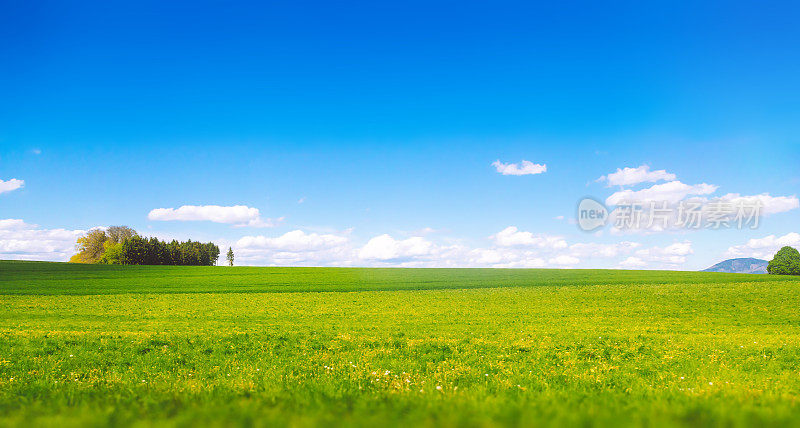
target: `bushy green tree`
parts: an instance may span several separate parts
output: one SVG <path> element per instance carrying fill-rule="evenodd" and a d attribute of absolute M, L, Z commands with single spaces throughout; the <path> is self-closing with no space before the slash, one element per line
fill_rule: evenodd
<path fill-rule="evenodd" d="M 104 245 L 108 238 L 104 230 L 100 229 L 94 229 L 89 231 L 84 235 L 78 238 L 76 246 L 77 254 L 71 257 L 70 262 L 75 263 L 96 263 L 100 262 L 103 256 L 105 248 Z"/>
<path fill-rule="evenodd" d="M 106 232 L 108 239 L 114 243 L 121 243 L 127 239 L 131 238 L 137 235 L 137 232 L 133 229 L 127 226 L 111 226 L 107 228 Z"/>
<path fill-rule="evenodd" d="M 122 260 L 123 264 L 130 265 L 142 265 L 147 263 L 148 241 L 137 235 L 127 239 L 122 242 L 122 254 L 123 252 Z"/>
<path fill-rule="evenodd" d="M 212 243 L 206 243 L 202 245 L 202 251 L 203 255 L 202 260 L 204 261 L 203 265 L 208 266 L 215 265 L 219 257 L 220 250 L 218 246 Z"/>
<path fill-rule="evenodd" d="M 783 246 L 775 255 L 768 265 L 767 270 L 769 274 L 788 275 L 800 275 L 800 253 L 797 249 L 787 246 Z"/>
<path fill-rule="evenodd" d="M 227 253 L 227 260 L 229 264 L 229 266 L 233 266 L 234 262 L 234 254 L 231 246 L 229 249 Z"/>
<path fill-rule="evenodd" d="M 123 243 L 116 243 L 109 240 L 104 243 L 105 248 L 105 252 L 101 261 L 101 263 L 106 264 L 118 265 L 123 264 Z"/>
<path fill-rule="evenodd" d="M 112 244 L 121 244 L 127 239 L 137 236 L 136 231 L 129 227 L 125 226 L 110 226 L 106 230 L 98 229 L 94 229 L 89 231 L 84 235 L 77 239 L 76 249 L 78 253 L 71 257 L 70 262 L 79 263 L 110 263 L 112 264 L 120 262 L 117 252 L 110 258 L 105 256 L 106 251 L 111 248 L 118 249 Z"/>

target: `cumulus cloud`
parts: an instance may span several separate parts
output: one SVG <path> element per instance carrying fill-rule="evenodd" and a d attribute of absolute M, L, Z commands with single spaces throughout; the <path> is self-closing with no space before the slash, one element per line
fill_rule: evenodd
<path fill-rule="evenodd" d="M 77 238 L 85 233 L 85 230 L 43 229 L 37 225 L 25 223 L 22 219 L 5 219 L 0 221 L 0 259 L 28 260 L 67 261 L 71 255 L 75 253 L 74 249 Z"/>
<path fill-rule="evenodd" d="M 277 237 L 255 236 L 246 236 L 241 238 L 234 244 L 237 260 L 241 259 L 246 264 L 258 264 L 288 266 L 294 265 L 319 266 L 347 266 L 352 264 L 353 258 L 349 237 L 337 234 L 330 234 L 308 233 L 301 230 L 294 230 Z"/>
<path fill-rule="evenodd" d="M 348 238 L 340 235 L 328 234 L 306 233 L 300 230 L 295 230 L 286 233 L 278 237 L 271 238 L 263 236 L 246 236 L 237 241 L 237 246 L 248 248 L 265 248 L 289 251 L 299 251 L 318 250 L 342 245 L 348 242 Z"/>
<path fill-rule="evenodd" d="M 491 164 L 496 168 L 497 172 L 503 175 L 515 175 L 515 176 L 540 174 L 546 172 L 547 170 L 546 164 L 538 164 L 525 160 L 520 163 L 503 163 L 498 160 Z"/>
<path fill-rule="evenodd" d="M 580 259 L 569 255 L 560 255 L 549 259 L 547 262 L 553 265 L 566 266 L 571 266 L 580 263 Z"/>
<path fill-rule="evenodd" d="M 689 240 L 682 242 L 677 242 L 665 247 L 653 247 L 636 251 L 635 255 L 638 259 L 646 262 L 663 264 L 675 266 L 686 263 L 688 255 L 693 254 L 692 244 Z"/>
<path fill-rule="evenodd" d="M 436 251 L 436 246 L 431 242 L 421 237 L 413 237 L 402 240 L 397 240 L 386 234 L 382 234 L 371 239 L 359 250 L 359 257 L 363 259 L 384 260 L 403 259 L 431 255 Z"/>
<path fill-rule="evenodd" d="M 744 196 L 737 193 L 729 193 L 719 198 L 735 205 L 739 204 L 752 207 L 755 203 L 760 205 L 760 213 L 763 215 L 769 215 L 789 211 L 800 207 L 800 200 L 795 196 L 772 196 L 768 193 L 763 193 L 758 195 Z"/>
<path fill-rule="evenodd" d="M 747 243 L 729 247 L 725 254 L 726 258 L 749 257 L 771 260 L 776 252 L 784 246 L 789 246 L 800 249 L 800 233 L 792 232 L 782 236 L 770 235 L 763 238 L 750 239 Z"/>
<path fill-rule="evenodd" d="M 618 192 L 607 199 L 607 203 L 623 204 L 612 210 L 609 216 L 609 223 L 613 225 L 611 234 L 650 234 L 671 231 L 694 231 L 703 229 L 734 228 L 756 228 L 760 223 L 760 219 L 768 216 L 793 210 L 800 207 L 800 202 L 796 196 L 773 196 L 768 193 L 756 195 L 743 195 L 732 193 L 716 197 L 696 196 L 698 192 L 705 192 L 704 185 L 675 187 L 660 192 L 630 191 Z M 638 204 L 634 207 L 628 206 L 628 202 Z"/>
<path fill-rule="evenodd" d="M 178 208 L 161 208 L 153 209 L 148 215 L 148 219 L 155 221 L 209 221 L 217 223 L 230 224 L 236 227 L 273 227 L 283 219 L 262 219 L 258 209 L 242 205 L 230 206 L 207 205 L 201 206 L 185 205 Z"/>
<path fill-rule="evenodd" d="M 36 226 L 26 224 L 23 220 L 19 219 L 4 219 L 0 221 L 0 230 L 18 230 L 26 228 L 34 227 Z"/>
<path fill-rule="evenodd" d="M 718 186 L 708 184 L 704 183 L 695 185 L 690 185 L 677 181 L 671 181 L 666 183 L 654 185 L 650 187 L 636 191 L 628 189 L 616 192 L 609 196 L 605 201 L 607 205 L 616 205 L 621 203 L 640 202 L 659 202 L 676 203 L 690 196 L 711 194 L 717 190 Z"/>
<path fill-rule="evenodd" d="M 597 258 L 612 258 L 629 253 L 642 245 L 640 243 L 628 241 L 623 241 L 616 243 L 609 244 L 593 243 L 578 243 L 570 245 L 569 248 L 570 254 L 577 257 L 588 258 L 596 257 Z"/>
<path fill-rule="evenodd" d="M 12 178 L 12 179 L 5 181 L 0 179 L 0 194 L 7 192 L 12 192 L 10 191 L 16 190 L 24 186 L 24 180 Z"/>
<path fill-rule="evenodd" d="M 350 230 L 339 232 L 311 232 L 297 229 L 275 236 L 255 235 L 242 237 L 235 241 L 213 240 L 224 250 L 229 246 L 234 248 L 237 264 L 275 266 L 383 266 L 406 267 L 478 267 L 513 268 L 577 267 L 585 260 L 598 259 L 611 259 L 632 255 L 647 262 L 660 262 L 669 268 L 682 261 L 681 257 L 691 253 L 690 243 L 677 243 L 664 248 L 657 247 L 638 251 L 639 243 L 628 241 L 606 244 L 577 242 L 570 245 L 563 237 L 533 234 L 511 226 L 488 238 L 486 247 L 474 247 L 440 237 L 436 239 L 419 236 L 399 238 L 386 234 L 374 236 L 361 246 L 353 241 Z M 43 229 L 19 219 L 0 219 L 0 258 L 65 261 L 74 253 L 75 241 L 85 230 Z M 637 267 L 629 259 L 620 266 Z M 158 236 L 162 239 L 172 239 L 168 236 Z"/>
<path fill-rule="evenodd" d="M 490 247 L 472 247 L 446 240 L 435 240 L 420 236 L 400 238 L 387 234 L 374 236 L 362 245 L 355 244 L 347 233 L 311 233 L 300 230 L 294 230 L 278 237 L 256 236 L 243 237 L 233 244 L 237 259 L 246 264 L 277 265 L 433 267 L 479 267 L 512 268 L 566 267 L 579 265 L 584 258 L 610 258 L 627 254 L 638 247 L 639 243 L 625 242 L 610 244 L 594 244 L 578 243 L 570 246 L 564 238 L 531 234 L 512 226 L 492 236 L 488 241 Z"/>
<path fill-rule="evenodd" d="M 635 168 L 627 167 L 620 169 L 618 168 L 615 172 L 600 177 L 597 181 L 603 181 L 607 182 L 607 186 L 620 186 L 633 185 L 646 182 L 671 181 L 676 179 L 676 175 L 663 170 L 650 171 L 649 165 L 643 165 Z"/>
<path fill-rule="evenodd" d="M 796 195 L 786 196 L 773 196 L 768 193 L 753 195 L 744 195 L 737 193 L 729 193 L 722 196 L 713 196 L 720 186 L 706 183 L 690 185 L 677 180 L 675 175 L 664 170 L 652 171 L 646 164 L 635 168 L 622 168 L 606 176 L 602 176 L 598 181 L 605 181 L 610 185 L 631 185 L 647 182 L 668 181 L 664 183 L 651 185 L 637 190 L 624 189 L 614 192 L 606 198 L 605 204 L 615 208 L 610 211 L 608 221 L 612 225 L 611 234 L 649 234 L 682 230 L 757 227 L 760 218 L 800 208 L 800 200 Z"/>
<path fill-rule="evenodd" d="M 543 259 L 541 254 L 531 250 L 516 248 L 477 248 L 466 251 L 459 262 L 461 266 L 468 267 L 514 268 L 541 268 L 547 266 L 547 262 Z"/>
<path fill-rule="evenodd" d="M 443 245 L 421 237 L 414 237 L 406 239 L 397 239 L 385 234 L 374 237 L 357 252 L 362 264 L 385 265 L 408 267 L 473 267 L 518 268 L 567 267 L 579 265 L 584 259 L 614 258 L 629 254 L 639 247 L 639 243 L 624 241 L 610 244 L 590 243 L 575 243 L 571 245 L 562 237 L 536 234 L 511 226 L 489 237 L 490 246 L 473 248 L 459 244 L 453 245 Z"/>
<path fill-rule="evenodd" d="M 539 235 L 524 231 L 520 231 L 517 227 L 510 226 L 490 237 L 497 245 L 503 247 L 522 246 L 558 249 L 567 247 L 567 242 L 560 236 Z"/>
<path fill-rule="evenodd" d="M 642 258 L 632 256 L 627 258 L 623 261 L 619 263 L 619 267 L 627 269 L 632 269 L 644 267 L 648 264 L 641 259 Z"/>

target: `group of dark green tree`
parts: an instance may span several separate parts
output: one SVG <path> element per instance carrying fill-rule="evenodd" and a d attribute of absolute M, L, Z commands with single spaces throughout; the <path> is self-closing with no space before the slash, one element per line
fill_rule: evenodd
<path fill-rule="evenodd" d="M 138 235 L 136 231 L 126 226 L 112 226 L 106 229 L 94 229 L 79 238 L 76 246 L 77 254 L 70 259 L 71 262 L 82 263 L 133 265 L 175 265 L 198 266 L 211 266 L 216 264 L 220 253 L 218 246 L 212 243 L 202 243 L 189 240 L 182 242 L 175 240 L 165 242 L 153 237 L 147 238 Z M 229 260 L 231 264 L 233 259 L 232 250 L 229 250 Z"/>
<path fill-rule="evenodd" d="M 800 253 L 796 248 L 785 246 L 777 252 L 772 260 L 768 263 L 767 270 L 769 274 L 788 275 L 800 275 Z"/>

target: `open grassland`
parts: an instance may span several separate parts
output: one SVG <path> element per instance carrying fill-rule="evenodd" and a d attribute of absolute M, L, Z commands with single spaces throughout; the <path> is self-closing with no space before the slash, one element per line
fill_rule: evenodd
<path fill-rule="evenodd" d="M 74 295 L 101 294 L 226 293 L 302 292 L 315 291 L 383 291 L 558 286 L 665 284 L 724 284 L 736 282 L 774 282 L 779 279 L 765 275 L 747 275 L 723 273 L 656 271 L 530 269 L 425 269 L 359 268 L 284 268 L 238 267 L 230 268 L 174 266 L 128 266 L 94 265 L 36 262 L 18 262 L 0 261 L 0 295 L 22 294 L 27 295 L 69 294 Z"/>
<path fill-rule="evenodd" d="M 116 424 L 217 425 L 486 425 L 659 425 L 770 426 L 800 425 L 800 278 L 710 273 L 567 270 L 451 270 L 77 266 L 64 264 L 0 262 L 0 425 L 57 425 L 61 427 Z"/>

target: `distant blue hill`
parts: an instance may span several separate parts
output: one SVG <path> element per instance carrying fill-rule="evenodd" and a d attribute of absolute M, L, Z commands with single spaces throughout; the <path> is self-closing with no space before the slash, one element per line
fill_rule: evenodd
<path fill-rule="evenodd" d="M 768 261 L 754 258 L 735 258 L 733 259 L 729 259 L 716 264 L 711 267 L 704 270 L 706 272 L 718 272 L 739 273 L 762 274 L 767 274 L 767 269 Z"/>

